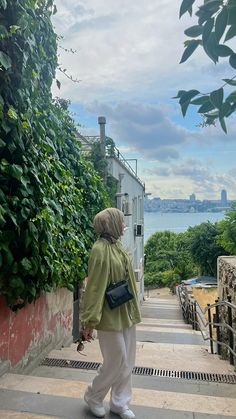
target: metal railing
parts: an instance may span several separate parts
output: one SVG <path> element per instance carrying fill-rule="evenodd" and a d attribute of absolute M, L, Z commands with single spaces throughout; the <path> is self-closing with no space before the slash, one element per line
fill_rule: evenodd
<path fill-rule="evenodd" d="M 126 159 L 117 148 L 113 145 L 107 145 L 106 148 L 106 156 L 108 157 L 117 158 L 125 167 L 139 182 L 144 188 L 145 186 L 145 185 L 138 176 L 137 173 L 137 159 Z M 136 162 L 135 169 L 135 171 L 128 162 L 129 161 L 134 161 Z"/>
<path fill-rule="evenodd" d="M 233 327 L 233 309 L 236 315 L 236 305 L 232 304 L 230 296 L 227 296 L 227 300 L 221 301 L 217 299 L 214 304 L 209 304 L 203 309 L 199 304 L 188 292 L 187 287 L 183 285 L 179 285 L 177 288 L 177 292 L 182 310 L 183 316 L 186 322 L 192 325 L 192 329 L 200 331 L 204 340 L 210 340 L 210 348 L 212 355 L 214 352 L 214 342 L 216 345 L 216 350 L 218 355 L 222 355 L 222 347 L 228 348 L 229 356 L 230 365 L 236 365 L 236 354 L 235 349 L 236 335 L 236 331 Z M 227 318 L 226 322 L 221 320 L 221 313 L 223 306 Z M 223 330 L 227 328 L 227 343 L 222 340 Z M 215 312 L 212 316 L 212 310 L 215 309 Z M 213 333 L 213 329 L 217 330 L 215 334 Z M 207 312 L 207 320 L 205 316 Z"/>

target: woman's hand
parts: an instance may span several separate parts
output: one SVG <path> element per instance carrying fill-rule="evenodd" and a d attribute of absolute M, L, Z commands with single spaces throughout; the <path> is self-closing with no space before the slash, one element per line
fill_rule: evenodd
<path fill-rule="evenodd" d="M 84 340 L 90 342 L 92 339 L 93 341 L 93 329 L 91 328 L 85 327 L 82 333 Z"/>

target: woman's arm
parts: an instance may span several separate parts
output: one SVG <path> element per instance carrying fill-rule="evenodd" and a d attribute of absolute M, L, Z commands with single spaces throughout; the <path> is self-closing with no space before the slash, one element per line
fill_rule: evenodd
<path fill-rule="evenodd" d="M 109 280 L 110 271 L 109 252 L 107 248 L 107 245 L 101 242 L 97 242 L 93 247 L 90 255 L 88 267 L 88 279 L 87 284 L 83 298 L 83 310 L 81 318 L 81 321 L 84 329 L 88 329 L 87 334 L 89 338 L 89 330 L 91 330 L 98 325 L 101 319 L 102 313 L 103 304 L 104 304 L 105 293 Z"/>

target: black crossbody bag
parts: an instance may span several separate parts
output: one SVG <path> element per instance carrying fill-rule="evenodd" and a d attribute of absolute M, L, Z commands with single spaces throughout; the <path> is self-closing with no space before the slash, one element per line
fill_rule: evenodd
<path fill-rule="evenodd" d="M 125 280 L 119 282 L 110 284 L 107 288 L 105 294 L 106 299 L 110 308 L 113 309 L 125 303 L 134 298 L 133 294 L 129 291 L 128 284 L 129 283 Z"/>

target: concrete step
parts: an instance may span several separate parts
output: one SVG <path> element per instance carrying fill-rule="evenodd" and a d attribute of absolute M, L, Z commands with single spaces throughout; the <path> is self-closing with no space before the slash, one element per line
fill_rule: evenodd
<path fill-rule="evenodd" d="M 74 418 L 77 411 L 77 418 L 87 417 L 79 414 L 81 408 L 84 415 L 85 409 L 82 399 L 84 392 L 87 386 L 87 382 L 71 380 L 11 374 L 5 374 L 0 381 L 0 403 L 1 409 L 6 410 L 24 411 L 29 413 L 54 415 L 61 417 Z M 179 391 L 175 392 L 164 391 L 135 387 L 133 390 L 132 405 L 135 411 L 140 409 L 145 411 L 151 409 L 153 414 L 149 416 L 137 416 L 142 417 L 156 418 L 158 410 L 168 412 L 170 417 L 175 417 L 173 412 L 178 412 L 182 414 L 182 418 L 187 417 L 196 418 L 195 414 L 210 415 L 218 417 L 235 417 L 236 407 L 236 399 L 228 397 L 219 397 L 195 394 L 184 393 Z M 193 416 L 183 416 L 190 413 Z M 107 396 L 106 403 L 110 400 Z M 154 412 L 156 416 L 153 416 Z"/>

